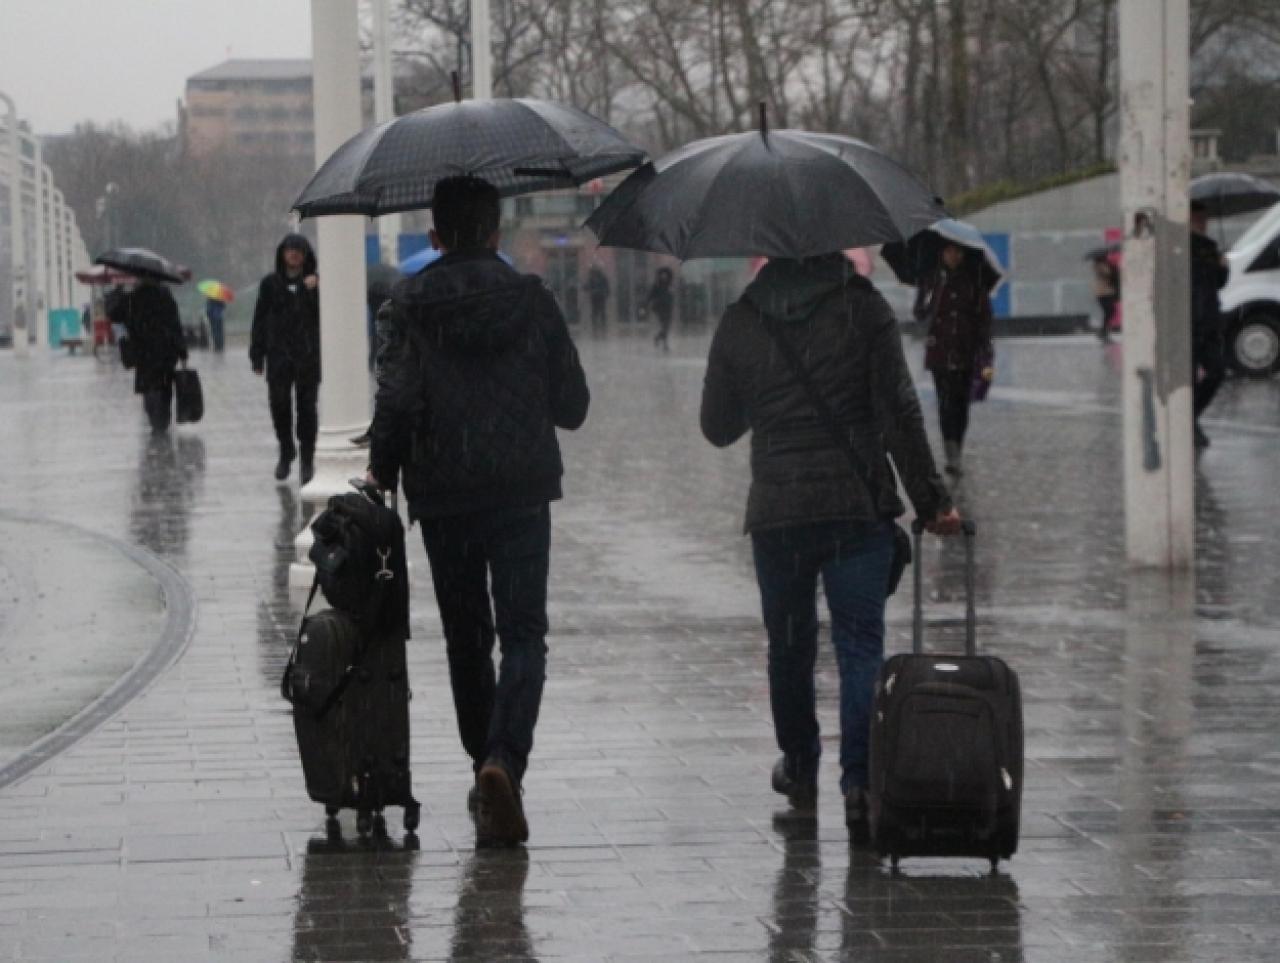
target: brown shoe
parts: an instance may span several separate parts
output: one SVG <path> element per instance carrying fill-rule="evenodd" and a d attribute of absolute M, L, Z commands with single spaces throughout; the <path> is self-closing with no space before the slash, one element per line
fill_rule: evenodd
<path fill-rule="evenodd" d="M 479 795 L 477 818 L 477 842 L 482 845 L 500 845 L 511 846 L 526 842 L 528 838 L 528 826 L 523 811 L 520 789 L 504 766 L 497 761 L 489 760 L 480 769 L 477 780 Z"/>

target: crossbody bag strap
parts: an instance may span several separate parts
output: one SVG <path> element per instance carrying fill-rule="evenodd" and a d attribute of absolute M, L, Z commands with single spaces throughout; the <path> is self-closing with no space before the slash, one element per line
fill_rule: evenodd
<path fill-rule="evenodd" d="M 859 455 L 847 433 L 841 430 L 834 412 L 814 383 L 795 347 L 783 332 L 777 319 L 762 311 L 759 316 L 764 326 L 776 344 L 816 410 L 828 433 L 845 454 L 856 476 L 866 488 L 875 509 L 879 504 L 880 487 L 869 469 Z"/>
<path fill-rule="evenodd" d="M 304 633 L 308 613 L 319 586 L 319 575 L 317 570 L 303 611 L 294 645 L 291 649 L 281 682 L 281 694 L 288 701 L 292 702 L 290 686 L 291 678 L 298 650 Z"/>

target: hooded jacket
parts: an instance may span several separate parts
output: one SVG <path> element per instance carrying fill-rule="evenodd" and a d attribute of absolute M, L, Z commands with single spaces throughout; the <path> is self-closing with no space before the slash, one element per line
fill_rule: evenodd
<path fill-rule="evenodd" d="M 321 376 L 319 312 L 319 290 L 305 287 L 303 279 L 317 271 L 317 261 L 310 243 L 301 234 L 290 234 L 283 239 L 276 249 L 275 270 L 262 279 L 254 312 L 249 353 L 254 369 L 265 366 L 269 380 L 295 380 L 318 385 Z M 284 250 L 291 246 L 301 247 L 304 252 L 304 262 L 299 275 L 291 278 L 285 269 Z"/>
<path fill-rule="evenodd" d="M 141 281 L 129 292 L 118 290 L 107 296 L 105 310 L 111 321 L 124 325 L 130 344 L 135 369 L 134 390 L 139 394 L 166 389 L 172 381 L 173 371 L 179 360 L 185 360 L 188 354 L 176 300 L 166 285 L 155 281 Z"/>
<path fill-rule="evenodd" d="M 562 460 L 554 429 L 576 429 L 584 422 L 590 400 L 584 373 L 557 303 L 538 277 L 519 274 L 490 250 L 448 253 L 416 275 L 399 282 L 378 314 L 379 346 L 374 420 L 371 429 L 371 471 L 381 484 L 392 488 L 401 472 L 411 519 L 456 515 L 511 506 L 540 504 L 561 497 Z"/>
<path fill-rule="evenodd" d="M 737 302 L 727 309 L 712 340 L 702 398 L 701 423 L 704 436 L 715 446 L 728 446 L 750 430 L 752 478 L 744 527 L 748 532 L 830 520 L 876 520 L 903 514 L 893 469 L 897 470 L 919 517 L 931 518 L 952 504 L 934 465 L 916 392 L 903 353 L 900 335 L 891 309 L 869 282 L 851 272 L 841 255 L 799 261 L 778 259 L 767 264 Z M 761 314 L 772 316 L 806 365 L 812 380 L 875 479 L 878 497 L 875 502 L 824 422 L 762 321 Z"/>

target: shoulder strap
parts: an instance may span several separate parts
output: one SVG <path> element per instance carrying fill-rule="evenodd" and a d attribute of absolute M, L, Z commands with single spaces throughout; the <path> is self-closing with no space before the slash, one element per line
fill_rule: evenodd
<path fill-rule="evenodd" d="M 866 488 L 875 508 L 879 505 L 880 487 L 854 447 L 847 433 L 841 430 L 834 412 L 818 389 L 795 348 L 782 329 L 777 319 L 760 310 L 759 316 L 764 326 L 776 344 L 804 390 L 828 433 L 845 454 L 856 476 Z"/>
<path fill-rule="evenodd" d="M 290 684 L 298 650 L 304 633 L 309 609 L 314 600 L 319 584 L 319 575 L 318 570 L 315 576 L 303 611 L 294 645 L 291 649 L 281 681 L 281 695 L 288 701 L 292 702 Z"/>

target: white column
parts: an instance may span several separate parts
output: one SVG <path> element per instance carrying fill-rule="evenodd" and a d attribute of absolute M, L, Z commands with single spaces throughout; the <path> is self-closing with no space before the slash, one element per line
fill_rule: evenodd
<path fill-rule="evenodd" d="M 366 431 L 371 415 L 367 364 L 364 241 L 364 218 L 357 215 L 317 217 L 322 363 L 322 381 L 319 399 L 320 428 L 313 480 L 301 490 L 304 503 L 317 507 L 333 494 L 349 490 L 348 478 L 364 475 L 368 452 L 354 447 L 349 439 Z M 314 123 L 317 167 L 362 127 L 357 0 L 312 0 Z M 304 563 L 310 533 L 305 527 L 297 542 L 300 560 L 291 571 L 292 584 L 310 584 L 310 567 Z"/>
<path fill-rule="evenodd" d="M 472 95 L 474 99 L 490 99 L 492 94 L 491 16 L 489 0 L 471 0 L 470 10 L 472 49 Z"/>
<path fill-rule="evenodd" d="M 1125 225 L 1124 342 L 1124 448 L 1127 554 L 1131 565 L 1176 568 L 1191 566 L 1194 552 L 1194 492 L 1191 393 L 1188 201 L 1189 148 L 1189 0 L 1128 0 L 1118 4 L 1121 132 L 1119 164 Z"/>
<path fill-rule="evenodd" d="M 391 36 L 389 27 L 388 0 L 373 0 L 373 47 L 374 117 L 377 124 L 388 122 L 395 117 L 394 98 L 394 80 L 391 51 Z M 401 216 L 397 214 L 386 214 L 377 219 L 381 259 L 384 264 L 395 265 L 398 261 L 397 241 L 401 230 Z"/>
<path fill-rule="evenodd" d="M 34 151 L 34 226 L 35 262 L 29 299 L 31 323 L 35 329 L 37 349 L 47 349 L 49 345 L 48 311 L 51 306 L 48 287 L 48 240 L 50 233 L 47 221 L 47 194 L 46 167 L 43 161 L 41 141 L 33 136 L 31 140 Z"/>
<path fill-rule="evenodd" d="M 0 99 L 5 103 L 7 110 L 10 215 L 11 289 L 8 295 L 11 299 L 11 316 L 14 322 L 13 341 L 15 356 L 26 357 L 29 353 L 26 326 L 29 322 L 27 291 L 28 287 L 25 238 L 23 228 L 22 168 L 21 136 L 19 130 L 16 106 L 12 98 L 0 91 Z M 20 330 L 17 325 L 20 319 L 23 325 Z"/>

